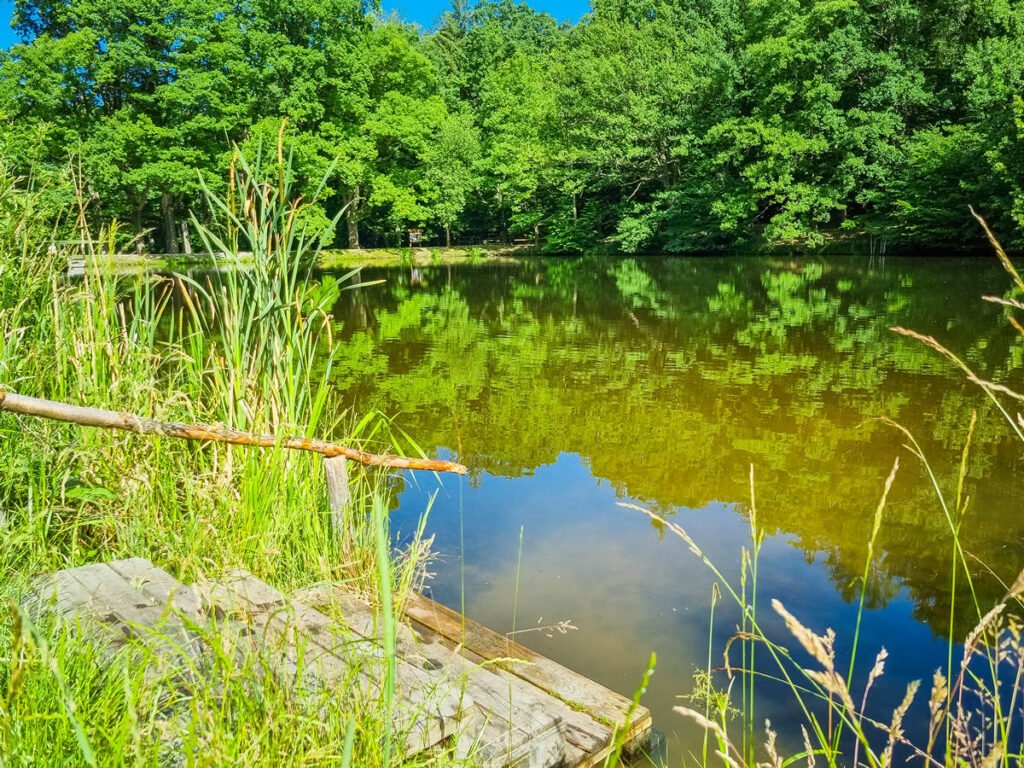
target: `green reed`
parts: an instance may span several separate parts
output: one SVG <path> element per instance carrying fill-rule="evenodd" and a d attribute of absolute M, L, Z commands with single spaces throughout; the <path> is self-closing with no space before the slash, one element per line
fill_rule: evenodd
<path fill-rule="evenodd" d="M 34 759 L 37 764 L 160 765 L 171 742 L 186 765 L 392 765 L 401 760 L 403 734 L 392 733 L 393 683 L 376 699 L 338 701 L 250 665 L 237 670 L 227 655 L 218 655 L 217 686 L 195 686 L 175 695 L 180 718 L 166 719 L 168 685 L 129 653 L 103 666 L 94 647 L 58 625 L 36 624 L 18 606 L 36 573 L 131 556 L 145 557 L 187 582 L 240 566 L 286 590 L 319 581 L 346 582 L 373 596 L 381 607 L 385 673 L 392 682 L 396 660 L 394 615 L 405 591 L 416 585 L 423 554 L 422 524 L 410 553 L 396 560 L 388 544 L 386 484 L 380 473 L 355 471 L 351 501 L 337 526 L 328 512 L 320 457 L 277 449 L 260 450 L 136 436 L 0 415 L 0 573 L 0 765 Z M 334 345 L 331 306 L 347 279 L 310 281 L 308 271 L 321 242 L 297 223 L 302 204 L 295 199 L 291 161 L 279 147 L 276 164 L 236 157 L 226 200 L 209 196 L 215 224 L 197 229 L 224 269 L 199 278 L 185 274 L 118 278 L 106 267 L 118 234 L 114 226 L 89 240 L 77 254 L 86 264 L 80 281 L 63 277 L 69 253 L 49 248 L 53 232 L 34 226 L 32 194 L 0 170 L 0 387 L 30 395 L 117 409 L 165 420 L 230 424 L 234 427 L 360 440 L 380 451 L 417 450 L 413 442 L 379 413 L 356 418 L 341 411 L 330 381 Z M 207 640 L 213 649 L 231 640 L 213 628 Z M 240 249 L 253 251 L 248 267 L 241 264 Z"/>

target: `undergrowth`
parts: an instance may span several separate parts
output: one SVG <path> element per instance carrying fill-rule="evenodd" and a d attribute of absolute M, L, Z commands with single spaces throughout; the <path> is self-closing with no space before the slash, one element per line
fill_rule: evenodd
<path fill-rule="evenodd" d="M 143 557 L 189 584 L 240 566 L 284 591 L 316 582 L 339 583 L 381 605 L 384 618 L 416 582 L 425 547 L 417 541 L 410 556 L 393 554 L 386 537 L 387 486 L 380 472 L 355 471 L 351 479 L 352 499 L 340 517 L 330 514 L 320 456 L 281 449 L 262 450 L 126 434 L 0 413 L 0 642 L 0 765 L 336 765 L 385 766 L 403 762 L 402 734 L 392 732 L 393 686 L 370 697 L 335 697 L 262 670 L 258 654 L 239 667 L 231 653 L 218 653 L 200 682 L 170 681 L 132 648 L 110 659 L 74 627 L 41 618 L 22 607 L 37 574 L 128 557 Z M 196 225 L 209 250 L 222 252 L 220 268 L 204 273 L 117 278 L 104 262 L 117 239 L 117 226 L 83 237 L 80 251 L 55 247 L 55 233 L 38 225 L 31 182 L 0 173 L 0 390 L 131 413 L 166 421 L 219 424 L 252 431 L 352 440 L 375 452 L 406 452 L 416 447 L 382 415 L 343 413 L 329 381 L 335 344 L 332 303 L 357 277 L 309 279 L 320 245 L 301 225 L 304 204 L 292 188 L 291 160 L 279 145 L 276 159 L 235 157 L 227 199 L 207 195 L 216 224 L 208 229 Z M 393 624 L 384 637 L 386 676 L 394 675 Z M 69 280 L 64 274 L 70 255 L 85 260 L 84 277 Z M 69 221 L 87 222 L 88 200 L 81 194 Z M 210 648 L 222 648 L 232 639 L 207 629 Z M 234 264 L 240 247 L 253 251 L 244 268 Z M 430 764 L 445 764 L 447 757 L 434 755 Z"/>

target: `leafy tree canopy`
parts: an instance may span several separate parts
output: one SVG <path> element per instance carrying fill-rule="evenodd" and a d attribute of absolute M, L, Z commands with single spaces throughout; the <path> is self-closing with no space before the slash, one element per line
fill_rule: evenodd
<path fill-rule="evenodd" d="M 900 243 L 941 247 L 978 242 L 967 204 L 980 208 L 1008 244 L 1021 246 L 1024 207 L 1024 0 L 794 0 L 782 4 L 753 0 L 593 0 L 591 12 L 573 26 L 514 0 L 455 0 L 433 29 L 424 31 L 383 16 L 377 3 L 363 0 L 265 0 L 228 4 L 202 0 L 18 0 L 13 25 L 24 41 L 0 55 L 0 141 L 9 160 L 35 179 L 57 179 L 75 156 L 96 217 L 132 222 L 141 246 L 172 252 L 187 242 L 186 213 L 200 210 L 201 179 L 221 185 L 235 145 L 248 154 L 275 143 L 282 124 L 307 195 L 320 188 L 320 223 L 340 219 L 349 246 L 397 244 L 408 227 L 423 228 L 430 239 L 532 238 L 554 251 L 594 249 L 688 251 L 781 245 L 809 248 L 860 235 Z"/>

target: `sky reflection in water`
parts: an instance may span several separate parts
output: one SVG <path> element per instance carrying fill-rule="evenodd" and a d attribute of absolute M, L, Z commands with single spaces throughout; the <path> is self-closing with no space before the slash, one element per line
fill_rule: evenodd
<path fill-rule="evenodd" d="M 848 258 L 825 261 L 750 259 L 648 259 L 602 262 L 550 260 L 512 267 L 380 271 L 363 278 L 387 277 L 387 286 L 346 293 L 335 311 L 347 347 L 335 378 L 352 403 L 389 412 L 430 453 L 456 456 L 475 470 L 469 481 L 421 475 L 405 485 L 392 523 L 407 534 L 436 490 L 427 532 L 435 535 L 434 597 L 460 609 L 472 617 L 501 632 L 572 620 L 575 632 L 522 632 L 517 639 L 618 691 L 631 694 L 653 649 L 660 661 L 646 700 L 676 754 L 697 746 L 697 737 L 670 708 L 691 689 L 693 671 L 706 664 L 712 576 L 681 540 L 657 530 L 646 516 L 616 503 L 629 500 L 672 516 L 736 584 L 740 549 L 749 543 L 749 466 L 755 467 L 759 521 L 767 533 L 759 568 L 760 614 L 781 642 L 791 643 L 767 605 L 774 596 L 814 629 L 837 628 L 842 653 L 847 651 L 874 508 L 895 455 L 903 464 L 885 518 L 871 572 L 856 689 L 882 644 L 890 651 L 889 671 L 873 694 L 880 717 L 900 699 L 907 679 L 926 679 L 945 661 L 950 572 L 948 527 L 919 463 L 901 449 L 902 436 L 876 418 L 896 418 L 919 438 L 949 492 L 972 407 L 981 417 L 967 484 L 973 500 L 966 548 L 1007 579 L 1024 564 L 1017 446 L 978 393 L 932 352 L 887 330 L 897 323 L 939 336 L 980 369 L 1011 384 L 1019 369 L 1020 341 L 1005 330 L 999 310 L 974 297 L 1005 292 L 1008 283 L 994 260 Z M 784 724 L 793 712 L 788 697 L 768 684 L 759 690 L 759 715 Z M 725 601 L 716 608 L 714 665 L 739 616 Z M 997 599 L 1001 589 L 978 568 L 985 599 Z M 523 562 L 516 582 L 521 529 Z"/>

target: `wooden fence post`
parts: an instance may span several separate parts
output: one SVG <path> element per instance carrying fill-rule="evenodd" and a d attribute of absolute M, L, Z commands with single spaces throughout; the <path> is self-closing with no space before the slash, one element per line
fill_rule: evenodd
<path fill-rule="evenodd" d="M 343 456 L 324 457 L 324 467 L 329 499 L 332 521 L 337 531 L 342 531 L 344 524 L 344 511 L 350 500 L 350 493 L 347 468 L 347 459 Z"/>

